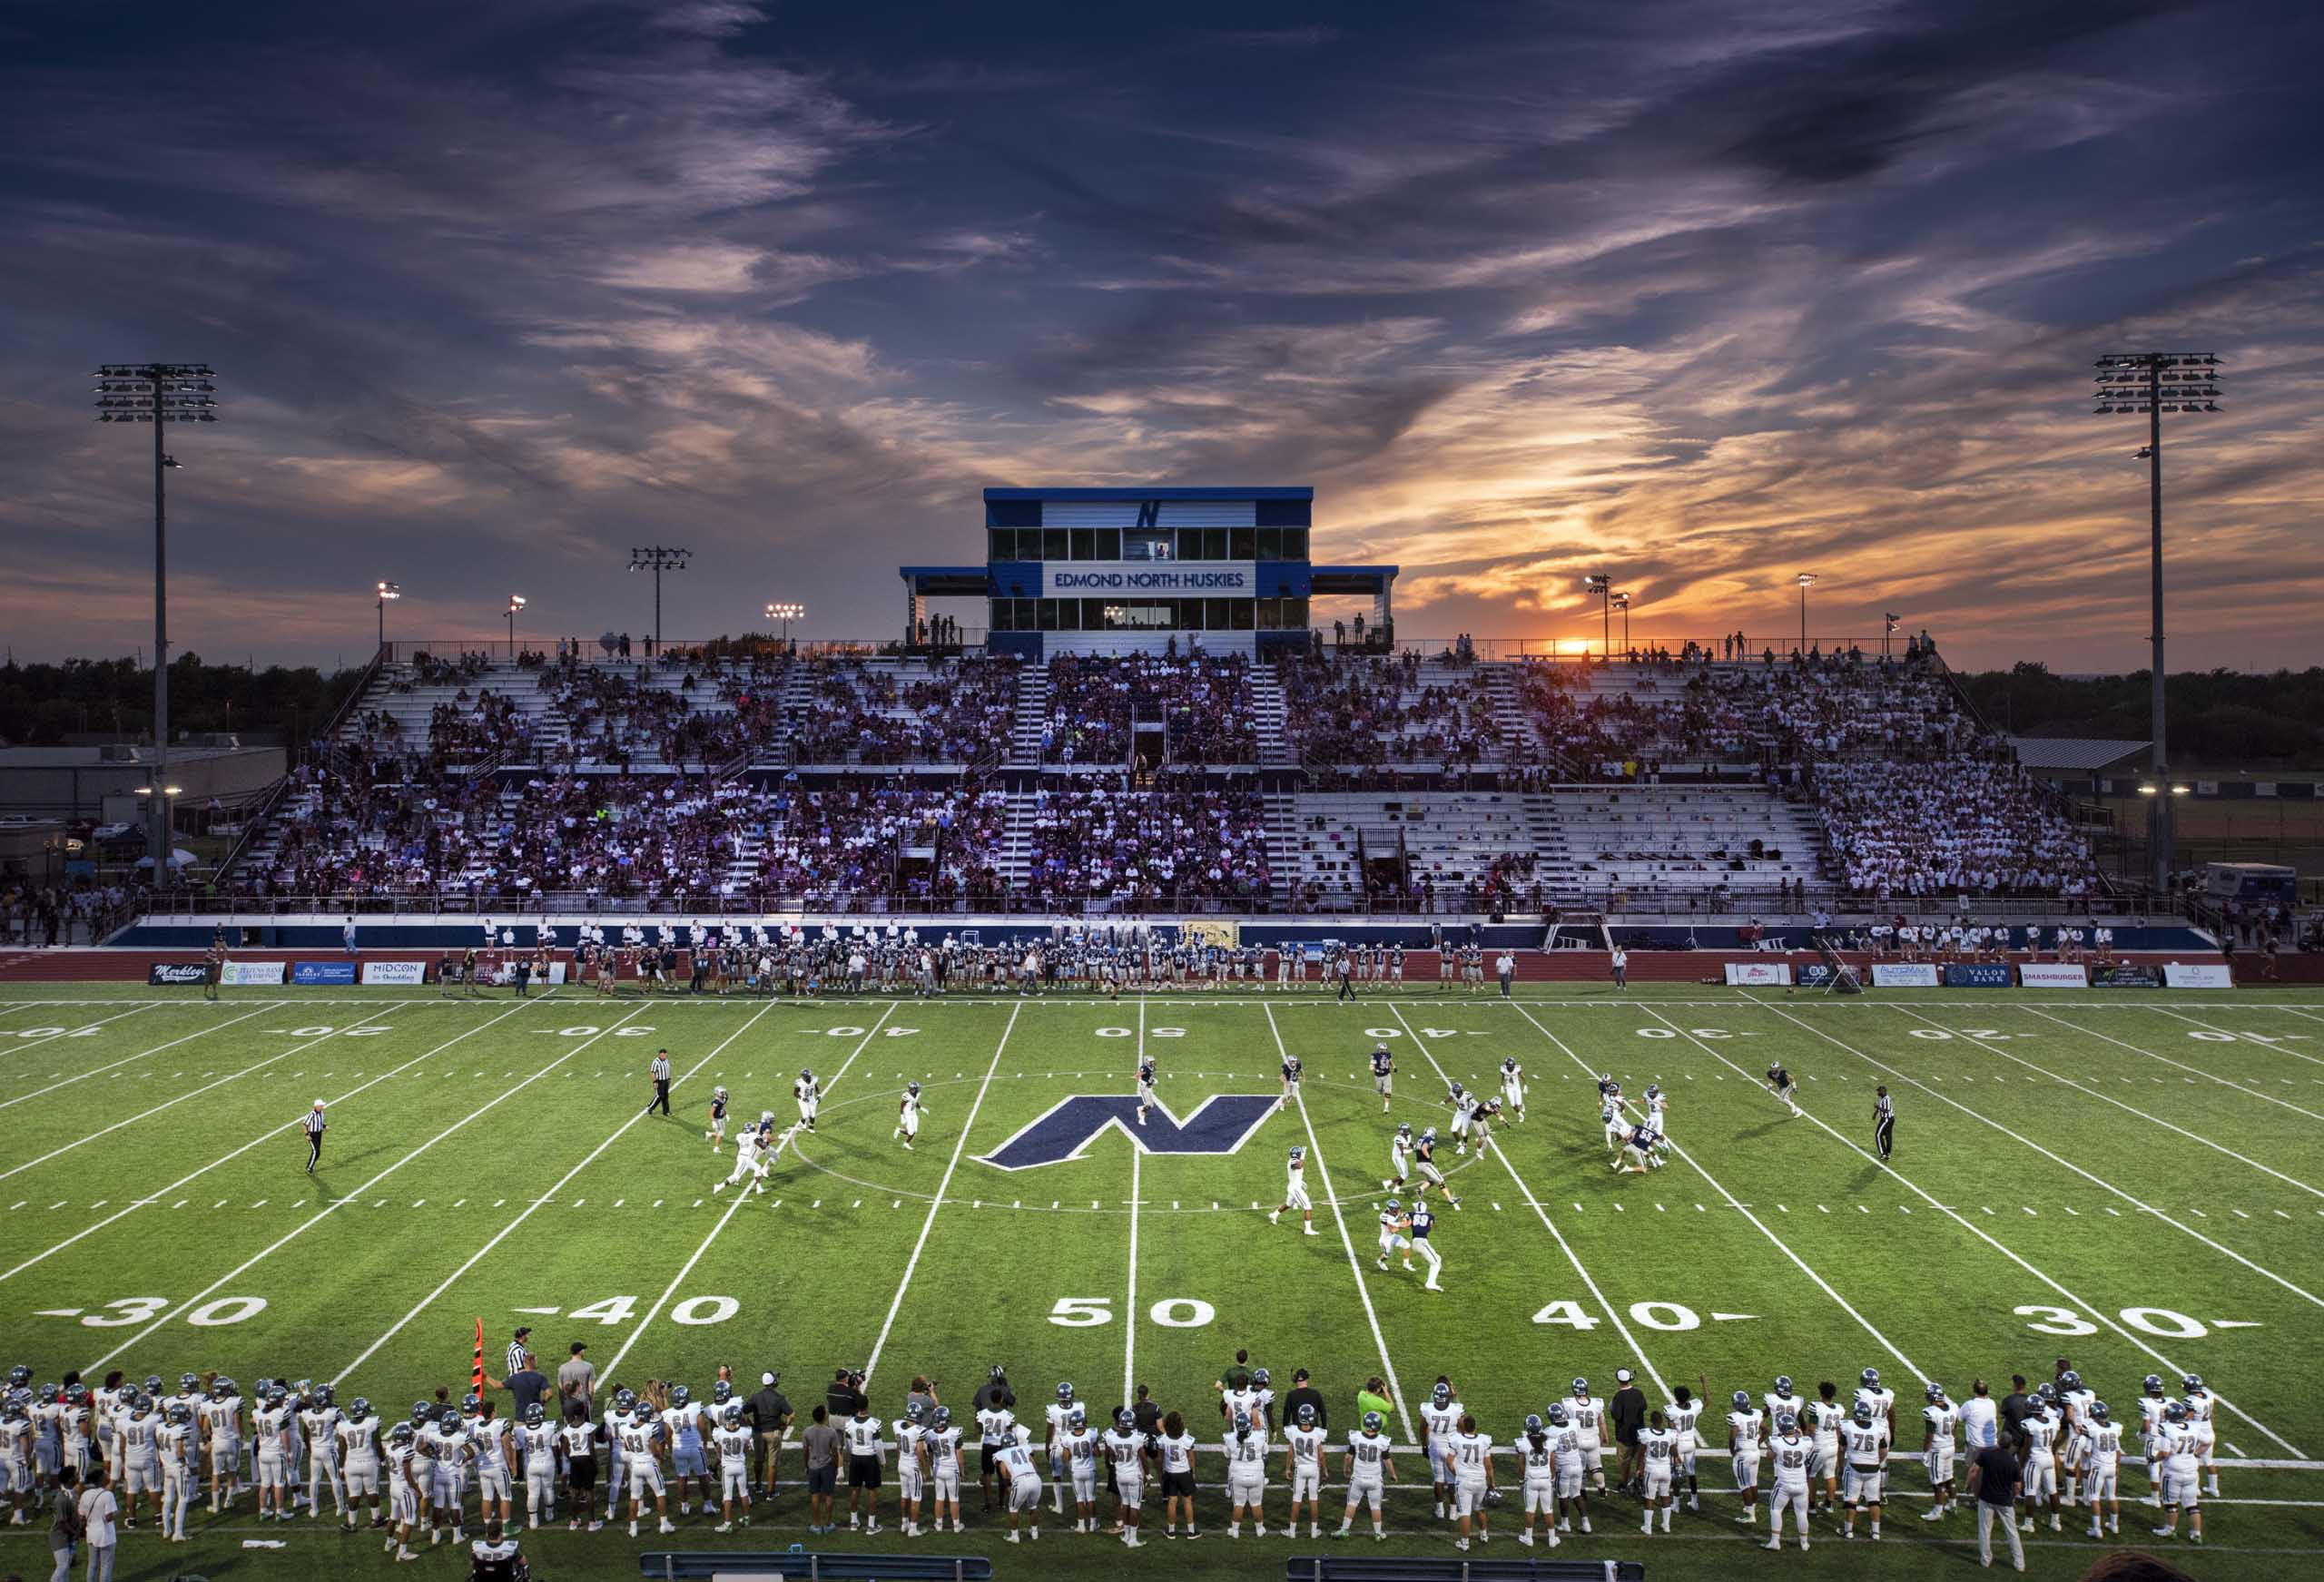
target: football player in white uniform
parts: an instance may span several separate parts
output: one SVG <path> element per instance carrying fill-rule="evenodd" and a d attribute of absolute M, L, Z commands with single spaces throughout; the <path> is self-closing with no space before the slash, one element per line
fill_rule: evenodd
<path fill-rule="evenodd" d="M 1674 1502 L 1679 1483 L 1683 1482 L 1689 1509 L 1698 1512 L 1701 1509 L 1696 1458 L 1704 1445 L 1699 1427 L 1705 1402 L 1682 1384 L 1674 1388 L 1673 1400 L 1664 1413 L 1674 1438 L 1673 1459 L 1673 1488 Z M 1699 1373 L 1699 1384 L 1708 1395 L 1707 1377 Z"/>
<path fill-rule="evenodd" d="M 1558 1546 L 1557 1522 L 1556 1452 L 1547 1424 L 1541 1415 L 1529 1415 L 1513 1448 L 1520 1465 L 1523 1519 L 1517 1540 L 1529 1548 L 1534 1544 L 1535 1515 L 1541 1516 L 1549 1547 Z"/>
<path fill-rule="evenodd" d="M 1404 1186 L 1412 1169 L 1412 1157 L 1416 1145 L 1413 1130 L 1409 1124 L 1400 1124 L 1391 1140 L 1391 1178 L 1384 1179 L 1382 1184 L 1384 1190 L 1399 1191 Z"/>
<path fill-rule="evenodd" d="M 2019 1430 L 2026 1445 L 2023 1469 L 2022 1531 L 2034 1531 L 2036 1513 L 2046 1504 L 2053 1530 L 2063 1530 L 2059 1514 L 2056 1457 L 2057 1444 L 2063 1424 L 2053 1402 L 2044 1395 L 2036 1395 L 2034 1410 L 2020 1422 Z"/>
<path fill-rule="evenodd" d="M 2190 1425 L 2194 1431 L 2201 1460 L 2207 1476 L 2207 1492 L 2215 1498 L 2221 1495 L 2214 1455 L 2217 1437 L 2214 1418 L 2215 1401 L 2199 1375 L 2188 1374 L 2182 1380 L 2182 1400 L 2188 1410 Z"/>
<path fill-rule="evenodd" d="M 1503 1104 L 1519 1124 L 1525 1119 L 1524 1096 L 1526 1091 L 1522 1067 L 1514 1057 L 1504 1058 L 1500 1067 L 1500 1076 Z"/>
<path fill-rule="evenodd" d="M 1649 1084 L 1643 1095 L 1646 1125 L 1659 1135 L 1667 1135 L 1666 1115 L 1667 1106 L 1667 1096 L 1658 1084 Z"/>
<path fill-rule="evenodd" d="M 1029 1430 L 1019 1425 L 1000 1448 L 998 1465 L 1006 1494 L 1010 1527 L 1007 1541 L 1012 1544 L 1019 1542 L 1019 1522 L 1026 1520 L 1033 1541 L 1039 1541 L 1040 1478 L 1029 1447 Z"/>
<path fill-rule="evenodd" d="M 919 1081 L 911 1081 L 899 1101 L 899 1122 L 891 1135 L 900 1139 L 905 1150 L 911 1151 L 916 1139 L 923 1113 L 921 1096 L 921 1089 Z"/>
<path fill-rule="evenodd" d="M 287 1396 L 278 1386 L 257 1403 L 252 1412 L 254 1462 L 259 1500 L 258 1519 L 289 1519 L 291 1514 L 290 1498 L 291 1470 L 295 1468 L 288 1428 L 290 1413 Z"/>
<path fill-rule="evenodd" d="M 1810 1515 L 1836 1515 L 1840 1508 L 1840 1477 L 1839 1430 L 1850 1414 L 1837 1403 L 1837 1384 L 1827 1381 L 1819 1383 L 1818 1397 L 1799 1411 L 1800 1430 L 1813 1440 L 1817 1454 L 1817 1466 L 1824 1485 L 1824 1497 L 1820 1504 L 1811 1499 Z"/>
<path fill-rule="evenodd" d="M 1459 1082 L 1453 1082 L 1442 1103 L 1452 1109 L 1451 1129 L 1456 1144 L 1456 1155 L 1466 1153 L 1478 1101 Z"/>
<path fill-rule="evenodd" d="M 1660 1514 L 1663 1531 L 1669 1534 L 1675 1504 L 1673 1494 L 1679 1439 L 1664 1411 L 1655 1409 L 1640 1434 L 1640 1484 L 1645 1504 L 1643 1530 L 1650 1536 L 1658 1510 Z"/>
<path fill-rule="evenodd" d="M 1577 1377 L 1572 1381 L 1567 1410 L 1571 1414 L 1577 1439 L 1577 1445 L 1590 1488 L 1601 1494 L 1607 1489 L 1603 1460 L 1602 1431 L 1606 1411 L 1605 1401 L 1591 1395 L 1586 1378 Z"/>
<path fill-rule="evenodd" d="M 1069 1381 L 1060 1381 L 1056 1389 L 1054 1400 L 1045 1408 L 1044 1450 L 1053 1490 L 1054 1511 L 1063 1516 L 1067 1471 L 1064 1440 L 1069 1418 L 1078 1409 L 1074 1387 Z"/>
<path fill-rule="evenodd" d="M 1360 1501 L 1369 1505 L 1375 1541 L 1385 1541 L 1383 1521 L 1384 1481 L 1394 1479 L 1391 1449 L 1381 1413 L 1374 1411 L 1364 1415 L 1362 1431 L 1349 1439 L 1346 1454 L 1347 1497 L 1343 1520 L 1336 1531 L 1342 1538 L 1351 1530 Z"/>
<path fill-rule="evenodd" d="M 809 1069 L 803 1068 L 793 1086 L 799 1117 L 798 1125 L 811 1134 L 814 1134 L 816 1116 L 822 1092 L 820 1082 Z"/>
<path fill-rule="evenodd" d="M 1117 1410 L 1112 1428 L 1102 1437 L 1101 1448 L 1113 1474 L 1113 1485 L 1118 1502 L 1118 1524 L 1126 1548 L 1140 1547 L 1139 1530 L 1149 1449 L 1145 1437 L 1137 1431 L 1135 1414 L 1128 1406 Z"/>
<path fill-rule="evenodd" d="M 1311 1538 L 1321 1538 L 1319 1499 L 1326 1433 L 1316 1422 L 1316 1410 L 1312 1403 L 1303 1403 L 1298 1409 L 1295 1420 L 1285 1431 L 1286 1449 L 1284 1475 L 1291 1489 L 1290 1514 L 1285 1528 L 1285 1537 L 1295 1538 L 1298 1516 L 1303 1499 L 1308 1508 Z"/>
<path fill-rule="evenodd" d="M 544 1518 L 554 1523 L 556 1489 L 560 1475 L 561 1448 L 559 1432 L 549 1424 L 543 1402 L 530 1401 L 513 1437 L 513 1453 L 523 1474 L 527 1492 L 527 1528 L 538 1528 Z"/>
<path fill-rule="evenodd" d="M 2060 1453 L 2063 1505 L 2072 1508 L 2078 1501 L 2083 1473 L 2082 1459 L 2084 1444 L 2082 1430 L 2095 1394 L 2061 1358 L 2056 1381 L 2057 1396 L 2064 1416 Z"/>
<path fill-rule="evenodd" d="M 420 1521 L 425 1502 L 422 1461 L 419 1454 L 416 1431 L 410 1422 L 398 1422 L 389 1434 L 386 1456 L 387 1475 L 389 1481 L 392 1529 L 383 1544 L 383 1550 L 393 1552 L 398 1561 L 408 1561 L 417 1557 L 409 1546 L 412 1529 Z"/>
<path fill-rule="evenodd" d="M 960 1516 L 960 1489 L 962 1474 L 962 1430 L 952 1422 L 949 1407 L 937 1406 L 920 1446 L 932 1488 L 936 1531 L 942 1532 L 948 1510 L 954 1533 L 964 1531 Z"/>
<path fill-rule="evenodd" d="M 917 1400 L 907 1402 L 906 1414 L 892 1423 L 896 1449 L 900 1507 L 904 1538 L 920 1537 L 919 1524 L 924 1493 L 926 1463 L 920 1443 L 928 1431 L 924 1420 L 926 1407 Z"/>
<path fill-rule="evenodd" d="M 344 1479 L 347 1495 L 342 1523 L 346 1530 L 355 1530 L 357 1514 L 365 1497 L 371 1501 L 373 1529 L 386 1527 L 388 1518 L 381 1499 L 381 1474 L 379 1437 L 382 1425 L 365 1398 L 357 1397 L 338 1420 L 333 1434 L 340 1469 Z"/>
<path fill-rule="evenodd" d="M 1410 1255 L 1410 1242 L 1404 1232 L 1404 1218 L 1399 1202 L 1392 1197 L 1385 1204 L 1378 1218 L 1378 1255 L 1375 1266 L 1384 1272 L 1387 1269 L 1389 1258 L 1401 1251 L 1403 1254 L 1403 1268 L 1408 1272 L 1413 1269 Z"/>
<path fill-rule="evenodd" d="M 2191 1540 L 2199 1544 L 2203 1540 L 2199 1493 L 2200 1449 L 2191 1414 L 2183 1402 L 2172 1401 L 2166 1406 L 2158 1437 L 2158 1451 L 2162 1469 L 2161 1497 L 2164 1512 L 2163 1524 L 2152 1529 L 2155 1537 L 2174 1538 L 2182 1509 L 2189 1520 Z"/>
<path fill-rule="evenodd" d="M 1078 1403 L 1070 1410 L 1060 1442 L 1076 1506 L 1076 1532 L 1094 1534 L 1098 1529 L 1097 1501 L 1097 1479 L 1098 1435 L 1088 1423 L 1085 1408 Z"/>
<path fill-rule="evenodd" d="M 1884 1473 L 1890 1443 L 1887 1428 L 1871 1401 L 1858 1400 L 1848 1422 L 1841 1430 L 1846 1461 L 1845 1489 L 1844 1537 L 1854 1538 L 1858 1508 L 1869 1507 L 1871 1539 L 1880 1539 Z"/>
<path fill-rule="evenodd" d="M 1926 1404 L 1924 1409 L 1924 1460 L 1932 1489 L 1932 1508 L 1921 1515 L 1924 1521 L 1938 1520 L 1946 1515 L 1955 1498 L 1955 1459 L 1959 1439 L 1961 1418 L 1941 1384 L 1932 1381 L 1925 1386 Z"/>
<path fill-rule="evenodd" d="M 181 1401 L 172 1401 L 168 1410 L 164 1426 L 157 1432 L 157 1451 L 160 1462 L 162 1507 L 161 1531 L 166 1542 L 188 1542 L 184 1523 L 198 1473 L 197 1433 L 191 1407 Z M 383 1519 L 375 1516 L 374 1526 L 383 1525 Z"/>
<path fill-rule="evenodd" d="M 657 1515 L 659 1533 L 676 1531 L 666 1512 L 662 1460 L 668 1445 L 668 1433 L 661 1418 L 645 1402 L 638 1402 L 633 1414 L 617 1424 L 615 1435 L 626 1470 L 630 1508 L 629 1537 L 637 1537 L 645 1496 L 651 1494 Z"/>
<path fill-rule="evenodd" d="M 1434 1498 L 1434 1516 L 1440 1521 L 1452 1516 L 1453 1481 L 1452 1461 L 1452 1439 L 1464 1414 L 1448 1379 L 1440 1376 L 1433 1387 L 1431 1397 L 1419 1411 L 1422 1430 L 1421 1449 L 1430 1469 Z"/>
<path fill-rule="evenodd" d="M 1768 1455 L 1774 1464 L 1775 1477 L 1769 1508 L 1770 1537 L 1763 1548 L 1779 1550 L 1784 1514 L 1787 1510 L 1792 1513 L 1803 1551 L 1809 1547 L 1807 1515 L 1810 1479 L 1814 1469 L 1815 1451 L 1812 1440 L 1800 1434 L 1797 1417 L 1787 1410 L 1776 1419 L 1776 1436 L 1768 1442 Z"/>
<path fill-rule="evenodd" d="M 2090 1537 L 2097 1539 L 2109 1533 L 2120 1534 L 2117 1479 L 2122 1446 L 2122 1429 L 2112 1422 L 2105 1401 L 2093 1400 L 2081 1420 L 2079 1437 L 2083 1442 L 2081 1463 L 2083 1469 L 2084 1489 L 2091 1510 Z"/>
<path fill-rule="evenodd" d="M 1571 1532 L 1578 1518 L 1581 1533 L 1590 1532 L 1581 1438 L 1564 1402 L 1553 1400 L 1546 1410 L 1547 1428 L 1553 1453 L 1559 1517 L 1555 1526 L 1557 1532 Z"/>
<path fill-rule="evenodd" d="M 1452 1478 L 1454 1506 L 1460 1534 L 1455 1548 L 1468 1549 L 1472 1533 L 1478 1543 L 1488 1542 L 1487 1514 L 1489 1498 L 1494 1486 L 1490 1437 L 1478 1433 L 1474 1416 L 1463 1415 L 1451 1441 L 1449 1458 Z"/>
<path fill-rule="evenodd" d="M 488 1527 L 497 1519 L 505 1527 L 513 1526 L 512 1464 L 507 1422 L 497 1415 L 496 1403 L 486 1400 L 470 1432 L 477 1474 L 480 1522 Z"/>
<path fill-rule="evenodd" d="M 1239 1538 L 1241 1519 L 1247 1509 L 1254 1521 L 1256 1536 L 1265 1538 L 1264 1503 L 1265 1456 L 1268 1446 L 1265 1425 L 1248 1410 L 1236 1410 L 1222 1444 L 1227 1466 L 1227 1488 L 1230 1505 L 1229 1537 Z"/>
<path fill-rule="evenodd" d="M 734 1165 L 727 1179 L 714 1184 L 714 1194 L 721 1193 L 726 1185 L 744 1182 L 746 1177 L 753 1179 L 743 1189 L 763 1194 L 773 1134 L 772 1112 L 765 1112 L 758 1125 L 744 1127 L 737 1137 L 737 1153 Z"/>
<path fill-rule="evenodd" d="M 1278 1223 L 1282 1213 L 1295 1209 L 1303 1214 L 1304 1233 L 1310 1236 L 1320 1234 L 1312 1224 L 1312 1204 L 1305 1184 L 1306 1150 L 1302 1145 L 1290 1147 L 1286 1171 L 1286 1188 L 1284 1202 L 1267 1215 L 1271 1223 Z"/>
<path fill-rule="evenodd" d="M 307 1501 L 310 1520 L 320 1518 L 320 1496 L 326 1484 L 333 1495 L 336 1512 L 344 1518 L 349 1511 L 341 1471 L 340 1449 L 336 1430 L 342 1419 L 330 1385 L 315 1385 L 297 1417 L 306 1445 L 309 1466 Z"/>
<path fill-rule="evenodd" d="M 1758 1474 L 1762 1450 L 1765 1418 L 1744 1390 L 1734 1390 L 1727 1420 L 1728 1440 L 1735 1485 L 1745 1504 L 1744 1513 L 1735 1518 L 1739 1524 L 1755 1525 L 1758 1518 Z"/>

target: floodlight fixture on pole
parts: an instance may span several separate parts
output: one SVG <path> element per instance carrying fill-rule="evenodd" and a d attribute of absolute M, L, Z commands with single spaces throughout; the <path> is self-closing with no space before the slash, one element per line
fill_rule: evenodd
<path fill-rule="evenodd" d="M 661 576 L 664 569 L 683 571 L 694 553 L 689 549 L 652 545 L 632 548 L 629 571 L 652 570 L 655 579 L 655 606 L 654 640 L 657 650 L 661 644 Z"/>
<path fill-rule="evenodd" d="M 139 364 L 104 364 L 95 370 L 98 421 L 107 423 L 147 423 L 153 434 L 155 660 L 154 664 L 153 776 L 157 783 L 165 778 L 169 734 L 166 598 L 166 528 L 164 473 L 180 466 L 164 447 L 164 425 L 216 422 L 216 374 L 208 364 L 149 362 Z M 149 809 L 148 842 L 156 889 L 164 883 L 173 842 L 165 799 L 155 798 Z"/>
<path fill-rule="evenodd" d="M 1630 650 L 1630 639 L 1629 615 L 1631 603 L 1631 595 L 1627 592 L 1618 592 L 1610 595 L 1611 607 L 1624 614 L 1624 636 L 1626 655 Z"/>
<path fill-rule="evenodd" d="M 1610 575 L 1593 574 L 1585 577 L 1585 589 L 1596 594 L 1601 599 L 1601 656 L 1610 659 L 1610 594 L 1611 584 Z"/>
<path fill-rule="evenodd" d="M 1882 652 L 1884 659 L 1889 656 L 1891 641 L 1900 624 L 1900 618 L 1896 613 L 1885 613 L 1884 617 L 1884 630 L 1882 641 Z"/>
<path fill-rule="evenodd" d="M 764 608 L 765 616 L 772 622 L 780 623 L 782 635 L 781 640 L 784 647 L 788 647 L 788 624 L 793 619 L 803 619 L 807 611 L 803 604 L 785 602 L 769 602 Z"/>
<path fill-rule="evenodd" d="M 1803 654 L 1807 652 L 1808 644 L 1807 629 L 1807 591 L 1818 579 L 1817 574 L 1810 572 L 1797 573 L 1796 580 L 1799 589 L 1800 609 L 1800 627 L 1799 652 Z"/>
<path fill-rule="evenodd" d="M 510 657 L 513 663 L 517 653 L 514 624 L 517 614 L 525 608 L 528 602 L 525 596 L 518 594 L 510 594 L 506 612 L 508 624 Z"/>
<path fill-rule="evenodd" d="M 379 645 L 381 650 L 385 650 L 384 622 L 385 604 L 389 602 L 399 599 L 401 595 L 399 583 L 381 579 L 376 584 L 377 604 L 379 614 Z"/>
<path fill-rule="evenodd" d="M 2136 456 L 2150 464 L 2150 503 L 2152 641 L 2151 709 L 2151 772 L 2157 783 L 2169 784 L 2166 726 L 2162 527 L 2162 414 L 2219 412 L 2221 358 L 2211 352 L 2142 351 L 2102 355 L 2095 360 L 2094 414 L 2103 416 L 2140 414 L 2149 417 L 2149 442 Z M 2149 810 L 2150 885 L 2157 899 L 2167 892 L 2175 853 L 2171 797 L 2156 795 Z"/>

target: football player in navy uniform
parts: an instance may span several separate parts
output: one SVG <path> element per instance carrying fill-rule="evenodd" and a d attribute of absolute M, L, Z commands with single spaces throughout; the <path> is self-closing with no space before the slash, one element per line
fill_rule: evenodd
<path fill-rule="evenodd" d="M 1388 1113 L 1393 1091 L 1393 1056 L 1383 1042 L 1375 1046 L 1370 1059 L 1376 1091 L 1383 1100 L 1383 1115 Z"/>
<path fill-rule="evenodd" d="M 714 1088 L 710 1106 L 710 1125 L 704 1135 L 710 1143 L 714 1153 L 720 1152 L 724 1132 L 729 1096 L 727 1088 L 722 1085 Z"/>
<path fill-rule="evenodd" d="M 1282 1089 L 1277 1106 L 1278 1111 L 1285 1109 L 1297 1094 L 1303 1069 L 1301 1061 L 1295 1056 L 1285 1053 L 1281 1061 Z"/>
<path fill-rule="evenodd" d="M 1443 1195 L 1445 1201 L 1458 1212 L 1461 1206 L 1458 1199 L 1451 1193 L 1442 1172 L 1433 1159 L 1437 1138 L 1434 1127 L 1429 1127 L 1423 1132 L 1417 1141 L 1414 1151 L 1414 1167 L 1421 1183 L 1418 1196 L 1423 1201 L 1428 1191 L 1433 1188 Z"/>
<path fill-rule="evenodd" d="M 1780 1064 L 1774 1064 L 1767 1071 L 1766 1081 L 1770 1090 L 1787 1105 L 1791 1117 L 1797 1118 L 1803 1114 L 1797 1102 L 1797 1084 L 1786 1067 Z"/>

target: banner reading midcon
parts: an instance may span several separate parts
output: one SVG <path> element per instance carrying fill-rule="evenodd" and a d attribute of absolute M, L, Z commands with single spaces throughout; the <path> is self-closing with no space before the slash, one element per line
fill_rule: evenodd
<path fill-rule="evenodd" d="M 1040 596 L 1115 598 L 1207 596 L 1257 596 L 1256 565 L 1252 563 L 1053 561 L 1043 563 Z"/>

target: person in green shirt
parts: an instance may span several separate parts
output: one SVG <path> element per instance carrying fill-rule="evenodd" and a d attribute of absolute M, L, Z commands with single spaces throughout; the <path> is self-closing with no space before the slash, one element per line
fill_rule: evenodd
<path fill-rule="evenodd" d="M 1385 1389 L 1384 1381 L 1374 1375 L 1357 1393 L 1356 1400 L 1357 1421 L 1361 1422 L 1364 1414 L 1377 1411 L 1384 1420 L 1393 1422 L 1394 1415 L 1393 1404 L 1384 1392 Z"/>

